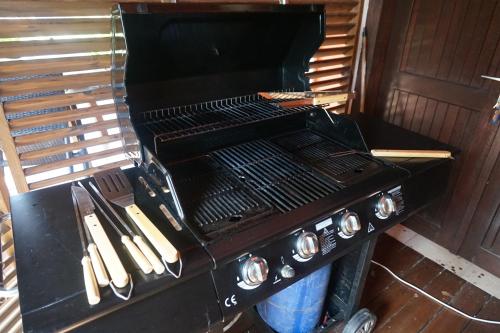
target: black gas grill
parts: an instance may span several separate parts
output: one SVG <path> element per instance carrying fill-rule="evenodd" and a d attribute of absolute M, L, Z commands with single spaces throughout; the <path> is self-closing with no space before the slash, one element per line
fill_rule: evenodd
<path fill-rule="evenodd" d="M 152 185 L 205 249 L 213 262 L 212 274 L 224 319 L 282 289 L 318 268 L 367 243 L 373 236 L 403 219 L 416 208 L 407 199 L 414 190 L 404 185 L 412 175 L 409 171 L 371 156 L 356 123 L 348 118 L 330 113 L 318 106 L 283 107 L 280 93 L 275 100 L 263 98 L 259 92 L 293 92 L 310 90 L 306 74 L 309 60 L 324 39 L 324 6 L 228 5 L 180 5 L 124 4 L 117 7 L 113 19 L 113 87 L 125 145 Z M 259 283 L 246 283 L 245 261 L 263 257 L 268 269 Z M 311 257 L 302 256 L 299 240 L 305 237 L 318 246 L 317 254 Z M 377 210 L 381 201 L 394 203 L 394 208 L 387 217 Z M 280 268 L 286 264 L 294 269 L 294 278 L 280 278 Z M 125 53 L 117 52 L 123 47 L 127 48 Z"/>

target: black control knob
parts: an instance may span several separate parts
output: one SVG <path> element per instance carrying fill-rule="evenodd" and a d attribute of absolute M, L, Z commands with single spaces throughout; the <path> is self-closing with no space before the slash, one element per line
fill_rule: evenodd
<path fill-rule="evenodd" d="M 256 256 L 252 256 L 244 262 L 241 271 L 244 282 L 248 284 L 253 286 L 262 284 L 263 282 L 267 280 L 269 269 L 266 259 Z"/>
<path fill-rule="evenodd" d="M 361 223 L 359 217 L 356 213 L 352 212 L 347 212 L 342 215 L 342 216 L 339 222 L 339 226 L 342 232 L 345 236 L 352 236 L 361 229 Z"/>
<path fill-rule="evenodd" d="M 296 246 L 297 251 L 300 257 L 305 258 L 303 259 L 308 259 L 312 257 L 319 252 L 319 244 L 318 237 L 312 232 L 304 232 L 298 236 Z"/>
<path fill-rule="evenodd" d="M 376 216 L 380 219 L 386 219 L 390 217 L 396 210 L 396 206 L 394 200 L 391 195 L 385 194 L 378 199 L 376 206 Z"/>

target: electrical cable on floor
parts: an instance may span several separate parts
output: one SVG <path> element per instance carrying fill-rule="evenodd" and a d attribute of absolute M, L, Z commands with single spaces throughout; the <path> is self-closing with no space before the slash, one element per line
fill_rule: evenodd
<path fill-rule="evenodd" d="M 371 260 L 372 263 L 384 269 L 397 280 L 403 284 L 415 290 L 434 301 L 440 304 L 446 308 L 457 313 L 462 316 L 471 320 L 491 324 L 500 325 L 500 321 L 489 320 L 475 317 L 467 314 L 453 307 L 431 295 L 423 290 L 408 282 L 404 280 L 397 275 L 384 265 L 373 260 Z"/>

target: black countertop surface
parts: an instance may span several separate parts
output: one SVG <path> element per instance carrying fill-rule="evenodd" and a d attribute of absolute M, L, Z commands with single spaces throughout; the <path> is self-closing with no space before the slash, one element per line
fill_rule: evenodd
<path fill-rule="evenodd" d="M 185 228 L 180 232 L 175 231 L 157 208 L 159 203 L 149 196 L 137 185 L 136 202 L 157 226 L 180 251 L 184 266 L 181 278 L 177 280 L 166 272 L 161 275 L 151 274 L 145 275 L 132 262 L 116 234 L 105 220 L 98 215 L 127 271 L 131 274 L 134 282 L 134 295 L 129 301 L 123 301 L 114 296 L 110 288 L 101 288 L 101 302 L 95 306 L 88 306 L 85 292 L 81 262 L 82 253 L 70 191 L 71 183 L 57 186 L 12 197 L 12 217 L 20 302 L 25 332 L 51 331 L 81 326 L 86 323 L 108 315 L 128 305 L 142 301 L 152 295 L 181 286 L 189 292 L 194 292 L 201 287 L 199 294 L 175 300 L 175 307 L 191 311 L 192 299 L 187 305 L 183 300 L 195 298 L 212 309 L 211 317 L 218 318 L 218 308 L 209 272 L 212 266 L 212 262 L 204 250 Z M 131 169 L 126 171 L 132 180 L 137 169 Z M 133 326 L 124 331 L 134 331 Z"/>
<path fill-rule="evenodd" d="M 348 116 L 355 121 L 359 127 L 369 149 L 397 149 L 420 150 L 446 150 L 451 151 L 454 158 L 461 152 L 456 148 L 405 129 L 380 120 L 376 118 L 362 114 Z M 420 172 L 438 164 L 442 163 L 442 160 L 429 158 L 383 158 L 408 170 L 413 173 Z"/>

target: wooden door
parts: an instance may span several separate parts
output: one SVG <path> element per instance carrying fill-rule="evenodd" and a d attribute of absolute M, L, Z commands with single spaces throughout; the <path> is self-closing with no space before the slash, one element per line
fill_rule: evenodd
<path fill-rule="evenodd" d="M 500 85 L 481 78 L 482 74 L 499 76 L 500 52 L 500 0 L 385 0 L 383 7 L 371 70 L 370 94 L 367 104 L 373 106 L 369 111 L 382 117 L 387 121 L 460 148 L 462 153 L 455 163 L 446 196 L 407 223 L 411 228 L 450 249 L 457 252 L 500 275 L 500 219 L 498 210 L 500 195 L 500 168 L 498 158 L 500 147 L 500 130 L 490 123 L 492 108 L 500 91 Z"/>

